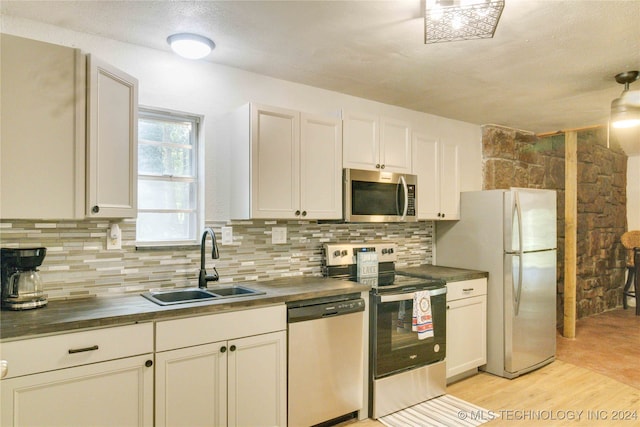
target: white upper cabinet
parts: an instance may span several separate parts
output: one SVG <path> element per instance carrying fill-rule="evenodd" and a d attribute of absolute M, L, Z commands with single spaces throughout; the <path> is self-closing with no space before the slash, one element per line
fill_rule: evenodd
<path fill-rule="evenodd" d="M 88 55 L 88 100 L 87 125 L 88 129 L 87 152 L 87 217 L 106 217 L 135 218 L 137 214 L 137 132 L 138 82 L 136 78 L 90 55 Z"/>
<path fill-rule="evenodd" d="M 300 174 L 301 203 L 302 217 L 317 219 L 342 219 L 342 122 L 338 119 L 301 113 L 301 144 L 300 157 L 301 161 Z"/>
<path fill-rule="evenodd" d="M 459 145 L 422 134 L 415 133 L 413 137 L 413 173 L 418 176 L 417 192 L 418 206 L 418 220 L 440 220 L 459 219 L 459 196 L 460 192 Z"/>
<path fill-rule="evenodd" d="M 136 217 L 137 158 L 137 80 L 123 72 L 85 55 L 76 49 L 3 34 L 1 38 L 2 49 L 1 76 L 2 86 L 0 191 L 1 217 L 7 219 L 82 219 L 86 217 Z"/>
<path fill-rule="evenodd" d="M 0 216 L 4 219 L 72 219 L 84 217 L 85 185 L 84 157 L 85 153 L 85 60 L 80 50 L 3 34 L 1 40 L 1 92 L 2 106 L 1 110 L 0 185 Z"/>
<path fill-rule="evenodd" d="M 411 128 L 409 124 L 399 120 L 358 113 L 345 112 L 343 119 L 344 132 L 343 145 L 343 167 L 370 170 L 384 170 L 392 172 L 411 173 Z"/>
<path fill-rule="evenodd" d="M 230 136 L 232 157 L 231 204 L 231 216 L 235 219 L 259 218 L 264 219 L 338 219 L 342 217 L 341 186 L 341 154 L 342 150 L 341 123 L 336 119 L 313 116 L 291 110 L 251 103 L 241 108 L 233 114 Z"/>

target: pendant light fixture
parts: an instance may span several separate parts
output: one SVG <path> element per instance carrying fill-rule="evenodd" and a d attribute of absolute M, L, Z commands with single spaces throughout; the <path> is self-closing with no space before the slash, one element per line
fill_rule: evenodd
<path fill-rule="evenodd" d="M 624 84 L 624 89 L 620 97 L 613 100 L 611 104 L 611 127 L 619 129 L 640 126 L 640 90 L 630 91 L 629 85 L 640 78 L 640 71 L 628 71 L 616 75 L 615 79 L 617 83 Z"/>
<path fill-rule="evenodd" d="M 207 56 L 215 47 L 215 43 L 208 38 L 200 35 L 188 33 L 180 33 L 171 35 L 167 38 L 167 42 L 171 47 L 174 52 L 183 57 L 189 59 L 201 59 Z"/>
<path fill-rule="evenodd" d="M 505 0 L 425 0 L 425 44 L 485 38 L 492 38 L 494 34 L 505 4 Z"/>

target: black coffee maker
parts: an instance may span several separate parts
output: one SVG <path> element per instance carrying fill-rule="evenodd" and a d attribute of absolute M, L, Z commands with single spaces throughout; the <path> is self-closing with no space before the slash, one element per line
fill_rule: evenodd
<path fill-rule="evenodd" d="M 26 248 L 22 249 L 0 248 L 0 254 L 1 288 L 1 305 L 3 309 L 18 310 L 24 310 L 42 307 L 47 304 L 47 300 L 46 296 L 43 292 L 43 287 L 41 279 L 37 269 L 42 263 L 46 254 L 46 248 L 40 247 L 38 248 Z"/>

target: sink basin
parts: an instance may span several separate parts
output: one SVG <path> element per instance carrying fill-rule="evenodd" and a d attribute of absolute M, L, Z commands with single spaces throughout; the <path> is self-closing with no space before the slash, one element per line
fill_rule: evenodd
<path fill-rule="evenodd" d="M 186 303 L 201 302 L 216 299 L 226 299 L 230 298 L 264 294 L 264 292 L 241 286 L 231 286 L 227 287 L 213 288 L 207 290 L 196 288 L 179 289 L 164 291 L 150 291 L 142 293 L 142 296 L 155 303 L 163 306 L 168 305 Z"/>
<path fill-rule="evenodd" d="M 244 296 L 264 294 L 266 292 L 259 291 L 249 288 L 241 286 L 230 286 L 232 287 L 218 288 L 213 288 L 209 291 L 213 294 L 222 297 L 240 296 Z"/>
<path fill-rule="evenodd" d="M 183 289 L 167 291 L 152 291 L 143 293 L 142 296 L 159 305 L 167 305 L 203 301 L 219 298 L 218 296 L 204 290 L 191 288 L 187 289 Z"/>

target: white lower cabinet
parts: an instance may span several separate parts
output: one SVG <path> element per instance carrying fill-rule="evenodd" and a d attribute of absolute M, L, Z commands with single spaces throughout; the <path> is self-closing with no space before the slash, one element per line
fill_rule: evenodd
<path fill-rule="evenodd" d="M 478 367 L 486 364 L 486 334 L 487 302 L 486 298 L 487 278 L 453 282 L 447 282 L 447 331 L 446 335 L 447 350 L 446 361 L 447 381 L 452 382 L 477 372 Z"/>
<path fill-rule="evenodd" d="M 156 348 L 160 351 L 177 345 L 186 347 L 156 352 L 156 427 L 209 425 L 207 426 L 286 426 L 286 310 L 285 305 L 220 314 L 158 322 Z M 179 337 L 175 335 L 177 331 L 182 331 Z"/>
<path fill-rule="evenodd" d="M 119 327 L 10 342 L 2 344 L 2 359 L 8 364 L 7 375 L 0 381 L 1 393 L 1 407 L 0 426 L 153 426 L 153 328 L 152 323 Z"/>

